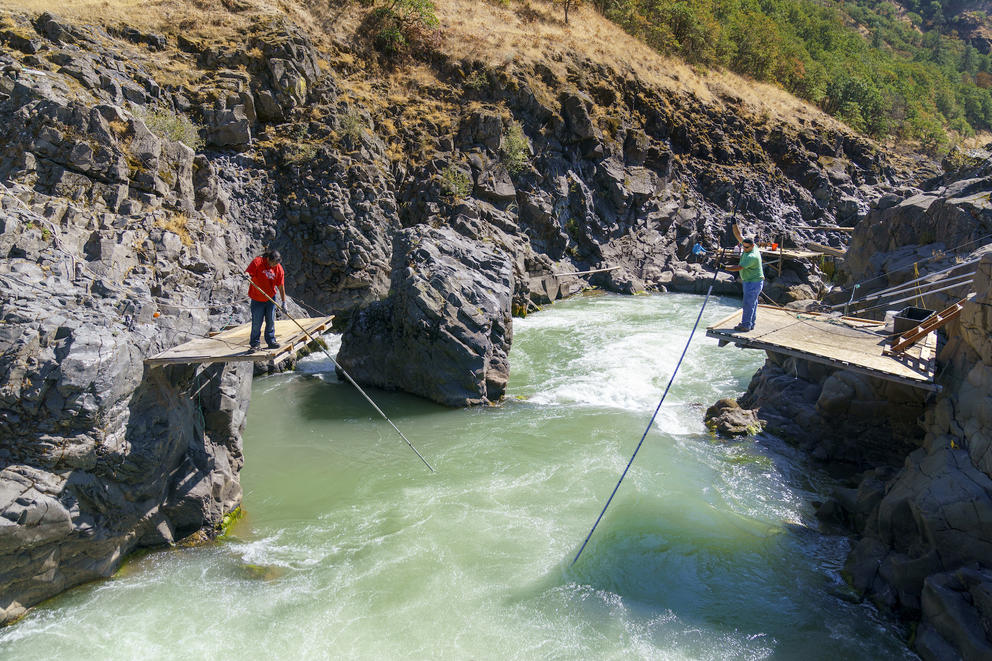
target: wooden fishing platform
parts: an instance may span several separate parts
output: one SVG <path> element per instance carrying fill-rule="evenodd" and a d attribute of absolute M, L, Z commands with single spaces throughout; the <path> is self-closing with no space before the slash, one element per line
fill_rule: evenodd
<path fill-rule="evenodd" d="M 719 340 L 721 346 L 732 343 L 742 348 L 753 348 L 787 355 L 931 391 L 941 389 L 934 382 L 936 337 L 933 332 L 902 353 L 886 355 L 889 339 L 882 322 L 863 319 L 797 311 L 759 304 L 754 331 L 734 333 L 733 328 L 740 320 L 741 312 L 737 311 L 707 328 L 706 336 Z"/>
<path fill-rule="evenodd" d="M 761 247 L 759 249 L 763 259 L 763 265 L 768 268 L 777 264 L 777 273 L 781 276 L 784 262 L 808 259 L 819 259 L 825 257 L 833 259 L 838 256 L 843 256 L 844 252 L 816 244 L 812 244 L 809 250 Z"/>
<path fill-rule="evenodd" d="M 212 335 L 208 337 L 195 339 L 146 359 L 145 365 L 158 365 L 182 363 L 207 363 L 253 361 L 272 361 L 278 364 L 306 346 L 310 341 L 307 336 L 292 320 L 278 320 L 275 325 L 275 333 L 279 347 L 274 349 L 265 348 L 252 352 L 249 348 L 250 324 L 244 324 Z M 304 318 L 298 319 L 299 324 L 312 336 L 316 336 L 330 327 L 333 316 L 317 318 Z"/>

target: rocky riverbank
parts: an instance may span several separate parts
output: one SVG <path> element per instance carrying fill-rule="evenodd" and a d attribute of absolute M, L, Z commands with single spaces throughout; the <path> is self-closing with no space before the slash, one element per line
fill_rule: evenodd
<path fill-rule="evenodd" d="M 789 246 L 811 239 L 841 247 L 848 236 L 811 226 L 865 223 L 869 212 L 915 183 L 898 160 L 826 118 L 779 122 L 725 89 L 714 93 L 658 86 L 576 51 L 496 67 L 438 52 L 402 82 L 409 94 L 391 94 L 385 76 L 401 76 L 354 35 L 329 35 L 241 2 L 237 31 L 207 37 L 180 30 L 169 33 L 5 11 L 0 17 L 0 295 L 0 620 L 8 622 L 42 599 L 81 582 L 112 573 L 133 548 L 165 544 L 216 527 L 239 502 L 240 434 L 249 400 L 250 368 L 143 367 L 144 356 L 245 318 L 240 270 L 264 244 L 282 250 L 291 294 L 320 312 L 337 314 L 350 330 L 344 358 L 365 382 L 405 389 L 453 406 L 498 401 L 505 385 L 512 324 L 509 317 L 592 284 L 625 294 L 645 290 L 703 291 L 710 275 L 689 254 L 697 241 L 712 247 L 732 243 L 728 219 L 736 203 L 747 231 Z M 781 302 L 808 297 L 826 286 L 817 268 L 791 264 L 768 288 Z M 718 279 L 718 292 L 737 293 L 731 277 Z M 568 274 L 609 268 L 587 277 Z"/>
<path fill-rule="evenodd" d="M 992 601 L 992 563 L 992 464 L 989 459 L 992 422 L 992 352 L 992 219 L 990 161 L 925 183 L 922 190 L 903 199 L 881 202 L 858 227 L 837 278 L 850 287 L 861 282 L 857 298 L 960 264 L 962 273 L 975 271 L 974 280 L 924 297 L 927 307 L 940 311 L 971 292 L 960 317 L 946 326 L 946 338 L 937 357 L 940 394 L 928 396 L 925 392 L 771 353 L 739 404 L 767 422 L 767 431 L 795 441 L 817 459 L 858 472 L 848 488 L 842 488 L 818 510 L 821 519 L 850 528 L 858 537 L 844 570 L 855 590 L 885 609 L 918 624 L 912 646 L 926 659 L 988 658 L 992 653 Z M 876 318 L 887 308 L 874 309 Z"/>

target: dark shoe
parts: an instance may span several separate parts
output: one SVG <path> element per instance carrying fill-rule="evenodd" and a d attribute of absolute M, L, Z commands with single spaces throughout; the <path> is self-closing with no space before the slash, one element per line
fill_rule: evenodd
<path fill-rule="evenodd" d="M 741 324 L 739 324 L 733 328 L 733 331 L 738 332 L 749 332 L 747 331 L 753 330 L 752 329 L 748 327 Z"/>
<path fill-rule="evenodd" d="M 250 344 L 248 349 L 252 352 L 255 352 L 259 350 L 259 344 Z"/>
<path fill-rule="evenodd" d="M 270 349 L 276 349 L 280 348 L 280 344 L 276 343 L 267 343 L 267 348 Z"/>

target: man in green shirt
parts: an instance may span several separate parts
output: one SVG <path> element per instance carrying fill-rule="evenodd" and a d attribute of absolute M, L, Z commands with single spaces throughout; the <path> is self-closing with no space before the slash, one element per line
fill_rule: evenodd
<path fill-rule="evenodd" d="M 747 237 L 742 242 L 743 250 L 739 260 L 739 265 L 726 267 L 727 271 L 740 273 L 743 287 L 743 307 L 741 323 L 733 329 L 739 332 L 746 332 L 754 329 L 758 299 L 763 287 L 764 279 L 760 252 L 752 237 Z"/>

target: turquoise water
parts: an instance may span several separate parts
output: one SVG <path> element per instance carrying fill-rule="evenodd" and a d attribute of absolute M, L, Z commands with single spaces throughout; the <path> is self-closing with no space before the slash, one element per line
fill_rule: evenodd
<path fill-rule="evenodd" d="M 838 573 L 849 547 L 846 539 L 820 533 L 810 505 L 830 488 L 829 479 L 810 469 L 799 454 L 771 437 L 724 443 L 707 435 L 702 412 L 718 398 L 741 393 L 764 354 L 718 346 L 699 332 L 645 446 L 577 565 L 569 564 L 619 478 L 671 374 L 703 298 L 668 294 L 642 297 L 597 296 L 568 301 L 514 323 L 511 380 L 505 405 L 485 409 L 451 410 L 401 393 L 370 393 L 438 471 L 432 475 L 388 425 L 318 357 L 306 360 L 298 372 L 256 379 L 244 442 L 247 462 L 242 474 L 247 515 L 227 540 L 205 547 L 160 551 L 132 561 L 113 579 L 69 591 L 0 633 L 0 659 L 911 659 L 895 629 L 867 606 L 848 602 Z M 722 318 L 740 304 L 731 300 L 711 301 L 703 322 Z"/>

